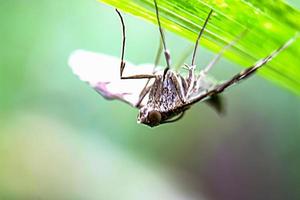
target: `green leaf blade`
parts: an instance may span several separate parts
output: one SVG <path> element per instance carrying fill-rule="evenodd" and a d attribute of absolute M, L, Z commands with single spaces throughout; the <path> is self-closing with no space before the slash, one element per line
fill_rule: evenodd
<path fill-rule="evenodd" d="M 234 62 L 246 67 L 250 66 L 260 59 L 268 55 L 284 43 L 293 36 L 300 30 L 300 12 L 282 1 L 277 1 L 273 3 L 266 0 L 197 0 L 158 0 L 159 10 L 163 27 L 189 40 L 194 41 L 197 37 L 199 31 L 210 10 L 214 9 L 214 15 L 210 20 L 201 42 L 202 45 L 214 52 L 218 52 L 224 46 L 236 38 L 239 34 L 248 29 L 248 33 L 232 48 L 226 52 L 224 56 Z M 283 87 L 288 89 L 298 95 L 300 95 L 300 42 L 298 39 L 295 43 L 281 53 L 263 68 L 258 72 L 264 77 Z M 153 0 L 99 0 L 123 11 L 134 15 L 156 24 L 156 20 Z"/>

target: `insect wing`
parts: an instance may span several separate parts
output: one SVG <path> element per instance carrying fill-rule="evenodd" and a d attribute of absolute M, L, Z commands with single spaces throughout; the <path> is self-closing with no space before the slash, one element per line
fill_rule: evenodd
<path fill-rule="evenodd" d="M 77 50 L 73 53 L 72 53 L 69 59 L 69 64 L 74 74 L 76 74 L 82 81 L 86 82 L 105 98 L 109 100 L 113 100 L 116 99 L 124 102 L 134 106 L 138 103 L 140 94 L 147 82 L 147 79 L 142 79 L 120 80 L 120 59 L 115 57 L 99 53 L 92 52 L 83 50 Z M 124 71 L 124 75 L 127 76 L 137 74 L 144 74 L 146 73 L 151 74 L 153 70 L 153 65 L 146 65 L 136 66 L 130 63 L 126 62 L 127 66 Z"/>

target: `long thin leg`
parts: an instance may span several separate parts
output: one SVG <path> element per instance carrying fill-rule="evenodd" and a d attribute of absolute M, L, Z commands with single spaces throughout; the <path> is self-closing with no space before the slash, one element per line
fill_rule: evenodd
<path fill-rule="evenodd" d="M 122 46 L 121 60 L 120 69 L 120 78 L 123 79 L 144 79 L 155 78 L 156 76 L 154 74 L 150 75 L 145 74 L 135 75 L 124 77 L 123 74 L 124 69 L 126 64 L 124 60 L 125 47 L 126 41 L 126 34 L 124 21 L 122 16 L 120 12 L 116 9 L 117 14 L 119 15 L 122 26 L 122 37 L 123 35 Z"/>
<path fill-rule="evenodd" d="M 193 51 L 193 47 L 192 46 L 188 46 L 183 52 L 181 56 L 178 60 L 174 66 L 174 68 L 177 72 L 179 69 L 179 68 L 183 66 L 187 58 L 191 55 Z"/>
<path fill-rule="evenodd" d="M 159 46 L 157 52 L 154 64 L 154 69 L 158 66 L 161 58 L 161 54 L 163 49 L 163 43 L 161 37 L 159 41 Z"/>
<path fill-rule="evenodd" d="M 150 91 L 151 90 L 151 86 L 148 86 L 147 83 L 141 92 L 139 96 L 139 99 L 135 106 L 135 107 L 140 108 L 142 103 L 142 102 L 146 96 Z"/>
<path fill-rule="evenodd" d="M 203 33 L 208 22 L 210 17 L 213 12 L 213 10 L 211 10 L 207 17 L 203 26 L 200 32 L 199 33 L 198 37 L 196 41 L 194 50 L 192 59 L 192 63 L 191 65 L 193 66 L 195 62 L 195 60 L 197 49 L 199 42 L 200 39 Z"/>
<path fill-rule="evenodd" d="M 188 87 L 186 93 L 186 99 L 188 99 L 193 90 L 195 86 L 196 77 L 195 72 L 195 67 L 197 66 L 193 65 L 191 66 L 187 65 L 186 66 L 188 69 L 188 76 L 186 80 L 186 81 L 188 85 Z"/>
<path fill-rule="evenodd" d="M 196 41 L 194 49 L 192 58 L 192 62 L 191 66 L 187 65 L 185 66 L 188 68 L 189 72 L 188 79 L 187 77 L 188 88 L 186 92 L 186 99 L 188 99 L 194 87 L 195 81 L 196 80 L 195 73 L 195 67 L 196 69 L 195 62 L 196 54 L 198 45 L 201 37 L 205 29 L 210 17 L 213 12 L 213 10 L 211 10 L 207 17 L 201 30 L 200 31 Z"/>
<path fill-rule="evenodd" d="M 299 37 L 299 33 L 297 33 L 297 34 L 280 47 L 274 51 L 268 56 L 260 60 L 255 64 L 239 73 L 234 76 L 229 80 L 217 85 L 212 89 L 203 94 L 201 94 L 198 96 L 192 99 L 188 102 L 186 106 L 187 106 L 191 105 L 208 97 L 218 94 L 222 92 L 227 88 L 239 82 L 240 81 L 249 77 L 257 70 L 273 59 L 275 57 L 281 52 L 288 47 Z"/>
<path fill-rule="evenodd" d="M 212 68 L 220 59 L 226 51 L 227 50 L 233 46 L 245 35 L 248 30 L 247 29 L 244 31 L 239 35 L 232 41 L 228 44 L 222 48 L 222 49 L 214 58 L 202 71 L 201 69 L 200 75 L 206 75 Z"/>
<path fill-rule="evenodd" d="M 170 68 L 170 64 L 171 60 L 169 51 L 167 50 L 166 43 L 163 30 L 162 31 L 162 26 L 161 26 L 159 14 L 158 9 L 157 2 L 158 1 L 154 0 L 155 7 L 157 20 L 158 24 L 161 37 L 163 45 L 164 53 L 167 65 L 166 69 L 164 71 L 164 76 L 162 77 L 165 77 L 166 73 Z"/>
<path fill-rule="evenodd" d="M 175 87 L 175 89 L 180 100 L 183 104 L 185 104 L 187 99 L 186 98 L 186 86 L 184 85 L 187 85 L 183 82 L 184 80 L 181 76 L 176 74 L 177 73 L 172 72 L 170 73 L 169 73 L 167 78 L 171 80 L 172 80 L 173 83 Z"/>
<path fill-rule="evenodd" d="M 179 116 L 173 119 L 172 119 L 162 122 L 162 124 L 171 123 L 178 121 L 178 120 L 182 119 L 185 113 L 185 111 L 183 111 L 183 112 L 179 114 Z"/>
<path fill-rule="evenodd" d="M 148 86 L 150 82 L 150 79 L 148 79 L 148 81 L 146 83 L 139 96 L 139 100 L 136 105 L 137 108 L 140 108 L 141 104 L 143 100 L 149 92 L 151 88 L 151 86 Z M 162 43 L 161 38 L 159 44 L 159 45 L 156 56 L 153 69 L 153 73 L 155 73 L 155 70 L 159 63 L 162 51 Z"/>
<path fill-rule="evenodd" d="M 210 70 L 211 70 L 214 65 L 219 61 L 222 56 L 226 51 L 227 50 L 237 43 L 248 31 L 248 29 L 247 29 L 240 34 L 232 41 L 228 44 L 222 48 L 222 49 L 215 57 L 205 68 L 200 71 L 200 73 L 196 79 L 197 80 L 195 88 L 199 88 L 203 81 L 203 78 L 205 78 Z"/>

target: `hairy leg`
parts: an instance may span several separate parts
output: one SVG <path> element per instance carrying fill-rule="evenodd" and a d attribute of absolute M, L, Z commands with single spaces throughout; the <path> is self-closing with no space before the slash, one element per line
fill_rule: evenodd
<path fill-rule="evenodd" d="M 119 15 L 122 27 L 122 37 L 123 35 L 122 46 L 121 60 L 120 69 L 120 78 L 123 79 L 145 79 L 154 78 L 157 77 L 153 74 L 144 74 L 128 76 L 124 77 L 123 74 L 124 69 L 126 64 L 124 60 L 125 49 L 126 39 L 125 26 L 123 18 L 120 12 L 116 9 L 117 14 Z"/>
<path fill-rule="evenodd" d="M 163 45 L 164 53 L 167 65 L 166 69 L 164 71 L 163 77 L 164 79 L 167 72 L 170 68 L 171 59 L 170 54 L 167 48 L 164 34 L 161 24 L 160 19 L 157 3 L 157 2 L 158 1 L 154 0 L 154 2 L 156 14 L 158 24 L 161 37 L 161 40 Z"/>
<path fill-rule="evenodd" d="M 203 100 L 214 95 L 221 93 L 226 89 L 231 86 L 239 82 L 244 79 L 248 78 L 249 77 L 260 68 L 266 64 L 279 54 L 281 52 L 287 48 L 299 37 L 299 33 L 297 33 L 297 34 L 280 47 L 271 53 L 271 54 L 255 63 L 254 65 L 242 71 L 234 76 L 229 80 L 217 85 L 211 89 L 209 89 L 205 92 L 200 94 L 187 102 L 186 106 L 188 106 Z"/>
<path fill-rule="evenodd" d="M 246 34 L 248 30 L 247 29 L 244 31 L 239 35 L 232 41 L 221 49 L 221 50 L 209 64 L 202 70 L 201 69 L 200 76 L 206 75 L 212 68 L 220 59 L 226 51 L 227 50 L 233 46 Z"/>
<path fill-rule="evenodd" d="M 202 27 L 202 28 L 199 33 L 196 41 L 193 54 L 192 61 L 191 65 L 193 66 L 195 63 L 196 54 L 199 42 L 202 35 L 205 29 L 210 17 L 213 12 L 213 10 L 211 10 L 206 19 L 203 26 Z"/>

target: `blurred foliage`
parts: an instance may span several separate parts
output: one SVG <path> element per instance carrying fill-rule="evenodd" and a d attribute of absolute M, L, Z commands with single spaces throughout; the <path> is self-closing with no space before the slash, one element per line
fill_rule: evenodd
<path fill-rule="evenodd" d="M 70 53 L 79 48 L 116 56 L 120 55 L 121 36 L 119 19 L 113 9 L 96 1 L 78 0 L 47 1 L 43 0 L 11 0 L 0 2 L 0 151 L 0 199 L 85 199 L 129 200 L 152 199 L 167 199 L 178 200 L 203 199 L 207 200 L 238 199 L 281 199 L 298 200 L 300 195 L 300 156 L 300 102 L 298 97 L 286 90 L 281 90 L 258 76 L 254 76 L 224 93 L 226 104 L 226 116 L 220 117 L 204 104 L 196 104 L 179 122 L 152 129 L 136 124 L 137 111 L 120 102 L 105 100 L 75 76 L 68 67 L 67 62 Z M 158 44 L 159 36 L 156 26 L 125 14 L 128 36 L 126 59 L 136 64 L 153 62 Z M 194 44 L 166 30 L 166 37 L 174 60 L 180 56 L 184 47 Z M 227 77 L 239 71 L 240 67 L 223 58 L 211 73 L 219 79 Z M 200 66 L 206 65 L 215 54 L 200 46 L 197 62 Z M 294 5 L 300 7 L 299 0 L 293 0 Z"/>
<path fill-rule="evenodd" d="M 208 25 L 201 44 L 215 52 L 219 51 L 222 47 L 230 42 L 245 30 L 249 30 L 245 37 L 241 39 L 235 47 L 225 53 L 225 57 L 243 66 L 249 66 L 258 60 L 270 54 L 273 50 L 278 48 L 298 31 L 300 30 L 300 12 L 282 1 L 273 1 L 249 0 L 243 1 L 229 0 L 159 0 L 158 4 L 163 27 L 192 41 L 195 41 L 200 29 L 210 10 L 214 9 L 214 14 L 211 18 Z M 260 71 L 263 76 L 282 86 L 291 90 L 300 96 L 300 61 L 297 55 L 300 55 L 300 41 L 298 41 L 275 59 Z M 154 4 L 152 0 L 99 0 L 124 11 L 152 22 L 156 23 Z"/>

